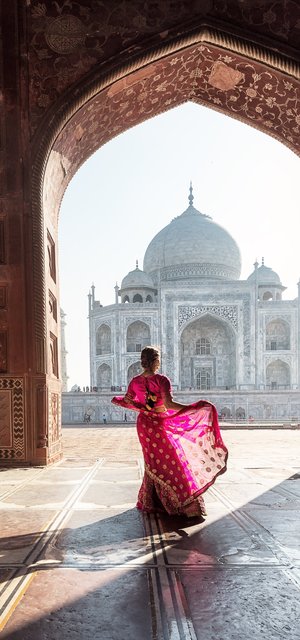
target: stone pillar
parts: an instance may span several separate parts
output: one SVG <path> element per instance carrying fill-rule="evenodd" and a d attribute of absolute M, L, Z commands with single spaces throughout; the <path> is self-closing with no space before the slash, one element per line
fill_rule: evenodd
<path fill-rule="evenodd" d="M 90 373 L 90 387 L 93 387 L 94 380 L 93 379 L 93 355 L 92 334 L 92 316 L 91 318 L 92 310 L 92 296 L 91 292 L 89 292 L 88 297 L 88 309 L 89 331 L 89 351 Z"/>
<path fill-rule="evenodd" d="M 26 3 L 12 2 L 0 4 L 1 37 L 0 42 L 0 53 L 2 64 L 0 72 L 2 91 L 0 113 L 1 140 L 0 145 L 0 409 L 0 464 L 7 465 L 46 464 L 61 457 L 61 443 L 60 416 L 61 412 L 59 370 L 59 350 L 58 341 L 60 320 L 56 286 L 49 288 L 45 274 L 52 259 L 52 269 L 56 268 L 56 243 L 48 245 L 41 219 L 32 215 L 32 177 L 29 133 L 30 129 L 28 106 L 28 58 L 26 45 Z"/>

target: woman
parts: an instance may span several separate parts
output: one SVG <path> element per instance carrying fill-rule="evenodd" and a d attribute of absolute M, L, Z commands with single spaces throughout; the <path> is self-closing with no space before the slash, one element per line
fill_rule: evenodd
<path fill-rule="evenodd" d="M 139 411 L 137 422 L 137 431 L 144 455 L 145 471 L 143 481 L 138 495 L 137 508 L 147 512 L 164 511 L 170 514 L 184 515 L 189 517 L 206 515 L 205 505 L 202 495 L 213 483 L 217 476 L 225 472 L 228 454 L 220 433 L 216 409 L 210 402 L 202 401 L 187 405 L 172 400 L 170 380 L 165 376 L 156 373 L 160 365 L 160 358 L 158 350 L 152 347 L 145 347 L 141 353 L 141 362 L 143 373 L 133 378 L 124 397 L 113 397 L 112 402 L 121 406 Z"/>

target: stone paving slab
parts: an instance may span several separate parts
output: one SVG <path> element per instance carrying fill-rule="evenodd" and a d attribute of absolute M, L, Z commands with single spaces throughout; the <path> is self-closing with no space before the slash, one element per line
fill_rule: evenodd
<path fill-rule="evenodd" d="M 73 512 L 64 529 L 61 533 L 47 549 L 43 557 L 48 560 L 60 560 L 62 566 L 90 565 L 91 569 L 102 565 L 115 566 L 145 558 L 150 551 L 149 544 L 144 536 L 144 528 L 141 514 L 134 508 L 122 510 L 116 510 L 107 508 L 99 512 L 99 510 L 86 512 L 80 511 Z"/>
<path fill-rule="evenodd" d="M 300 640 L 300 619 L 299 590 L 288 578 L 284 573 L 271 567 L 267 568 L 255 568 L 250 570 L 246 568 L 222 571 L 218 570 L 209 570 L 181 572 L 180 576 L 187 596 L 195 630 L 198 638 L 208 640 L 243 640 L 251 638 L 257 640 L 277 640 L 285 638 L 289 640 Z"/>
<path fill-rule="evenodd" d="M 174 528 L 174 521 L 169 523 L 163 518 L 162 527 L 166 541 L 170 544 L 166 551 L 169 565 L 215 565 L 238 564 L 242 565 L 265 564 L 278 564 L 278 560 L 270 550 L 252 538 L 252 530 L 245 530 L 236 519 L 218 507 L 214 507 L 211 514 L 202 526 L 197 523 L 191 526 L 187 524 L 179 535 Z"/>
<path fill-rule="evenodd" d="M 12 618 L 2 633 L 1 638 L 8 640 L 63 640 L 153 640 L 151 624 L 151 609 L 148 593 L 148 581 L 147 572 L 118 569 L 107 569 L 100 571 L 94 571 L 73 569 L 45 570 L 38 571 L 25 596 L 21 601 Z"/>
<path fill-rule="evenodd" d="M 98 481 L 106 481 L 115 482 L 115 483 L 133 480 L 134 481 L 139 481 L 139 469 L 137 465 L 125 467 L 126 466 L 109 466 L 106 464 L 95 474 L 93 482 L 94 483 Z"/>
<path fill-rule="evenodd" d="M 46 506 L 50 504 L 57 508 L 63 503 L 69 494 L 72 487 L 68 484 L 60 483 L 54 483 L 50 482 L 43 485 L 41 491 L 39 483 L 20 488 L 17 492 L 15 492 L 10 496 L 4 498 L 1 505 L 14 505 L 18 506 L 23 505 L 24 507 L 41 506 Z"/>
<path fill-rule="evenodd" d="M 81 500 L 81 504 L 87 503 L 91 505 L 100 505 L 110 507 L 114 505 L 130 504 L 134 506 L 136 502 L 136 498 L 140 483 L 137 479 L 136 481 L 118 482 L 120 483 L 112 482 L 101 482 L 93 483 L 84 494 Z"/>
<path fill-rule="evenodd" d="M 27 556 L 33 546 L 41 536 L 43 531 L 53 514 L 53 511 L 43 509 L 41 510 L 31 510 L 26 509 L 22 510 L 17 509 L 8 511 L 0 511 L 1 522 L 0 533 L 0 565 L 9 564 L 22 563 Z"/>

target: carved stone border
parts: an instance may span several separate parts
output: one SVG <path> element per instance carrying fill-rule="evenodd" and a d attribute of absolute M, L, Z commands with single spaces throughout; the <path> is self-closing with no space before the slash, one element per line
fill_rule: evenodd
<path fill-rule="evenodd" d="M 25 440 L 24 417 L 24 386 L 23 379 L 19 378 L 4 378 L 0 377 L 0 389 L 4 391 L 7 390 L 12 393 L 12 434 L 13 438 L 12 447 L 8 447 L 0 448 L 0 460 L 15 460 L 17 461 L 25 459 Z"/>
<path fill-rule="evenodd" d="M 202 305 L 204 306 L 196 305 L 182 305 L 178 307 L 178 327 L 180 330 L 192 320 L 195 320 L 208 313 L 215 316 L 220 319 L 224 320 L 230 324 L 236 332 L 238 329 L 238 309 L 237 305 Z"/>

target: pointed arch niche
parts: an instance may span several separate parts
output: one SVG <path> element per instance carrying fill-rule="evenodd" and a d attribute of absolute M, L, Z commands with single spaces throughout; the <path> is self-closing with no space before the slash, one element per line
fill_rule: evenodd
<path fill-rule="evenodd" d="M 26 224 L 24 260 L 24 323 L 26 331 L 23 362 L 19 350 L 19 326 L 11 327 L 8 346 L 8 331 L 4 325 L 1 347 L 4 352 L 5 371 L 1 372 L 4 386 L 14 378 L 20 389 L 26 388 L 26 401 L 22 421 L 11 412 L 6 433 L 11 433 L 14 443 L 8 454 L 0 447 L 3 458 L 13 459 L 20 463 L 45 464 L 58 459 L 62 455 L 59 402 L 60 385 L 58 364 L 54 373 L 52 364 L 53 340 L 60 340 L 60 328 L 51 315 L 48 302 L 49 290 L 59 306 L 59 277 L 57 261 L 58 233 L 58 213 L 62 197 L 70 181 L 79 168 L 97 149 L 122 132 L 152 117 L 187 101 L 198 103 L 245 122 L 274 137 L 299 154 L 300 142 L 296 119 L 297 93 L 299 89 L 299 69 L 293 58 L 279 55 L 276 37 L 273 47 L 256 45 L 241 38 L 239 28 L 237 37 L 207 26 L 199 28 L 199 16 L 191 8 L 184 36 L 169 30 L 167 16 L 164 33 L 149 46 L 148 36 L 140 39 L 138 50 L 123 50 L 119 55 L 93 67 L 73 85 L 56 93 L 58 99 L 45 103 L 49 96 L 41 95 L 39 119 L 27 126 L 34 131 L 24 170 L 27 179 L 24 200 L 32 208 L 24 212 L 31 225 Z M 11 291 L 20 290 L 18 275 L 12 275 L 18 287 L 9 282 Z M 21 306 L 15 303 L 9 317 L 13 317 L 13 311 Z M 15 429 L 18 433 L 14 442 Z"/>
<path fill-rule="evenodd" d="M 233 330 L 227 322 L 211 314 L 207 313 L 187 324 L 181 333 L 180 344 L 180 363 L 181 369 L 180 373 L 181 389 L 197 389 L 201 390 L 220 389 L 230 389 L 236 387 L 236 336 Z"/>
<path fill-rule="evenodd" d="M 111 368 L 108 364 L 104 363 L 98 367 L 97 372 L 97 384 L 98 390 L 102 391 L 111 389 L 112 381 L 112 372 Z"/>
<path fill-rule="evenodd" d="M 142 371 L 140 362 L 138 361 L 133 363 L 128 367 L 127 376 L 127 384 L 129 384 L 133 377 L 139 375 L 141 372 Z"/>
<path fill-rule="evenodd" d="M 291 381 L 290 368 L 289 364 L 285 362 L 280 359 L 276 359 L 268 364 L 266 368 L 266 385 L 269 390 L 286 389 L 290 388 Z"/>
<path fill-rule="evenodd" d="M 126 342 L 126 348 L 127 352 L 140 352 L 143 348 L 151 343 L 151 336 L 150 329 L 149 325 L 142 321 L 138 320 L 133 322 L 129 325 L 127 329 Z"/>

